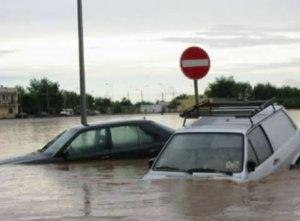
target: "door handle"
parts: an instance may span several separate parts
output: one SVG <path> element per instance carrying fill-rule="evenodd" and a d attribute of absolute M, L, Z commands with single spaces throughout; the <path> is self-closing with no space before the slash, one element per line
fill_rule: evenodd
<path fill-rule="evenodd" d="M 273 165 L 277 165 L 279 163 L 280 159 L 279 158 L 275 158 L 273 162 Z"/>

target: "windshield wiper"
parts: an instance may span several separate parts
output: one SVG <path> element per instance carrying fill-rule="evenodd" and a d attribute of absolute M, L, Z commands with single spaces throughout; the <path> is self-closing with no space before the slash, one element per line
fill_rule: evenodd
<path fill-rule="evenodd" d="M 155 167 L 155 170 L 162 171 L 168 171 L 181 172 L 190 173 L 186 170 L 175 167 L 169 166 L 158 166 L 160 167 Z"/>
<path fill-rule="evenodd" d="M 168 166 L 161 166 L 159 167 L 155 167 L 155 170 L 162 171 L 170 171 L 179 172 L 183 172 L 191 174 L 198 172 L 202 172 L 207 173 L 211 172 L 214 173 L 222 173 L 230 176 L 234 174 L 233 173 L 229 171 L 225 171 L 213 169 L 203 168 L 194 168 L 186 170 L 185 169 L 181 169 L 176 167 Z"/>
<path fill-rule="evenodd" d="M 191 169 L 188 169 L 187 172 L 191 174 L 192 174 L 196 172 L 202 172 L 207 173 L 211 172 L 216 173 L 224 173 L 222 174 L 231 175 L 229 176 L 233 175 L 233 173 L 229 171 L 225 171 L 213 169 L 205 168 L 195 168 Z"/>

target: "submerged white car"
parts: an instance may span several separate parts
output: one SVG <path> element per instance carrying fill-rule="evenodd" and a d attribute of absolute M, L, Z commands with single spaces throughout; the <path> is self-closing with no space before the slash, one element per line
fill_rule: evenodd
<path fill-rule="evenodd" d="M 232 181 L 241 182 L 260 179 L 280 168 L 286 168 L 300 163 L 300 134 L 298 128 L 288 115 L 285 109 L 281 106 L 274 105 L 272 100 L 265 102 L 245 102 L 210 104 L 208 108 L 202 105 L 200 110 L 195 107 L 181 114 L 186 118 L 192 118 L 196 116 L 197 120 L 191 124 L 180 129 L 172 135 L 156 159 L 152 163 L 150 160 L 151 168 L 143 179 L 183 178 L 227 179 Z"/>

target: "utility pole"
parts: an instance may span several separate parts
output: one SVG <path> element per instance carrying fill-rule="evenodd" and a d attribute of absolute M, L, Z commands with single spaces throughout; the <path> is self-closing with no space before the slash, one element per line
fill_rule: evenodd
<path fill-rule="evenodd" d="M 23 110 L 23 95 L 21 90 L 19 91 L 20 95 L 20 102 L 19 100 L 20 108 L 19 112 L 21 115 L 22 120 L 23 118 L 23 112 L 22 114 Z"/>
<path fill-rule="evenodd" d="M 200 113 L 199 106 L 199 100 L 198 85 L 198 80 L 194 80 L 195 97 L 195 102 L 197 117 L 199 117 L 199 111 Z"/>
<path fill-rule="evenodd" d="M 49 94 L 48 83 L 47 85 L 46 96 L 47 100 L 46 109 L 47 114 L 49 114 Z"/>
<path fill-rule="evenodd" d="M 82 12 L 82 0 L 77 0 L 77 5 L 78 25 L 78 31 L 79 51 L 79 60 L 80 80 L 80 98 L 81 104 L 80 108 L 81 116 L 81 122 L 83 125 L 87 125 L 86 106 L 86 97 L 85 80 L 85 76 L 84 57 L 84 50 L 83 31 Z"/>

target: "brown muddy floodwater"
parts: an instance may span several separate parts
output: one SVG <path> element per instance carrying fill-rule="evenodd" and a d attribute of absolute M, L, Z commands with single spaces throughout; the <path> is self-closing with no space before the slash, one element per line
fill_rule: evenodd
<path fill-rule="evenodd" d="M 89 163 L 36 165 L 8 165 L 0 166 L 0 220 L 285 220 L 300 220 L 300 170 L 280 171 L 260 181 L 243 184 L 238 184 L 226 181 L 163 180 L 159 181 L 142 181 L 141 179 L 148 169 L 148 159 L 142 160 L 109 160 Z M 65 128 L 79 124 L 79 117 L 66 118 L 7 120 L 0 121 L 0 159 L 6 158 L 30 152 L 40 148 L 48 141 Z M 182 121 L 177 115 L 147 115 L 147 118 L 167 125 L 174 128 L 181 127 Z M 141 118 L 142 114 L 134 116 L 99 116 L 89 118 L 89 122 Z M 300 111 L 290 111 L 291 115 L 300 127 Z"/>

